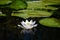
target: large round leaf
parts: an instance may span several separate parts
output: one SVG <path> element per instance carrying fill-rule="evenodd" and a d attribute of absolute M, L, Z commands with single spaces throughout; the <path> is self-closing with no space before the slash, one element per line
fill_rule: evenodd
<path fill-rule="evenodd" d="M 60 27 L 60 24 L 58 20 L 54 18 L 45 18 L 43 19 L 42 19 L 38 22 L 41 22 L 39 23 L 45 26 L 52 27 Z"/>
<path fill-rule="evenodd" d="M 60 4 L 60 0 L 42 0 L 43 2 L 48 3 Z"/>
<path fill-rule="evenodd" d="M 41 11 L 35 10 L 22 10 L 19 12 L 23 12 L 21 13 L 13 13 L 12 16 L 16 16 L 24 18 L 35 17 L 48 17 L 52 15 L 52 13 L 45 11 L 39 10 Z"/>
<path fill-rule="evenodd" d="M 17 0 L 13 1 L 13 2 L 9 7 L 17 10 L 26 8 L 27 6 L 26 2 L 21 0 Z"/>
<path fill-rule="evenodd" d="M 34 8 L 32 9 L 38 9 L 36 8 L 41 9 L 45 9 L 56 10 L 58 8 L 50 6 L 47 5 L 57 4 L 53 2 L 46 2 L 48 3 L 41 1 L 27 1 L 28 5 L 28 7 L 26 8 L 30 9 Z M 32 6 L 32 4 L 33 4 L 33 5 Z"/>
<path fill-rule="evenodd" d="M 3 5 L 8 4 L 12 2 L 11 0 L 0 0 L 0 5 Z"/>

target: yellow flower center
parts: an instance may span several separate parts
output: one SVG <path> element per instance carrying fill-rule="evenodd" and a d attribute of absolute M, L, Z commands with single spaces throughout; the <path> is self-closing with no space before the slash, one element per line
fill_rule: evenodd
<path fill-rule="evenodd" d="M 29 21 L 27 24 L 28 25 L 30 25 Z"/>

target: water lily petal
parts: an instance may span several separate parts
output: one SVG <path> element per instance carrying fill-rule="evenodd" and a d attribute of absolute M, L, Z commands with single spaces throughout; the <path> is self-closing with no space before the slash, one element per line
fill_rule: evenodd
<path fill-rule="evenodd" d="M 25 29 L 32 29 L 34 27 L 30 26 L 26 26 Z"/>
<path fill-rule="evenodd" d="M 22 21 L 21 24 L 24 24 L 26 22 Z"/>
<path fill-rule="evenodd" d="M 26 28 L 26 24 L 22 24 L 24 28 L 25 26 Z"/>
<path fill-rule="evenodd" d="M 33 25 L 37 22 L 35 21 L 31 23 L 33 24 Z"/>
<path fill-rule="evenodd" d="M 30 21 L 26 20 L 26 24 L 27 23 Z"/>
<path fill-rule="evenodd" d="M 26 26 L 26 22 L 22 21 L 21 23 L 24 28 Z"/>
<path fill-rule="evenodd" d="M 34 21 L 30 20 L 30 24 Z"/>
<path fill-rule="evenodd" d="M 35 24 L 34 27 L 35 27 L 39 24 Z"/>
<path fill-rule="evenodd" d="M 18 24 L 19 27 L 24 28 L 23 26 L 19 25 Z"/>

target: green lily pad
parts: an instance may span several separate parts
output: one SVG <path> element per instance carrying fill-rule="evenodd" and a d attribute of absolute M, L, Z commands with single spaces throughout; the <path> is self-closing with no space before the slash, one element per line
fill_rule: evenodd
<path fill-rule="evenodd" d="M 22 10 L 19 12 L 24 12 L 22 13 L 12 13 L 12 16 L 16 16 L 24 18 L 35 17 L 48 17 L 52 15 L 52 13 L 45 11 L 39 10 L 41 11 L 35 10 Z"/>
<path fill-rule="evenodd" d="M 45 26 L 52 27 L 60 27 L 60 24 L 58 20 L 54 18 L 46 18 L 42 19 L 38 22 L 41 24 Z"/>
<path fill-rule="evenodd" d="M 3 5 L 8 4 L 12 2 L 11 0 L 0 0 L 0 5 Z"/>
<path fill-rule="evenodd" d="M 9 7 L 17 10 L 26 8 L 27 6 L 26 2 L 21 0 L 16 0 L 14 1 L 13 1 L 11 5 Z"/>
<path fill-rule="evenodd" d="M 43 2 L 48 3 L 60 4 L 60 0 L 42 0 Z"/>
<path fill-rule="evenodd" d="M 26 3 L 28 3 L 28 7 L 26 8 L 31 9 L 31 8 L 35 9 L 39 8 L 40 9 L 47 9 L 56 10 L 58 8 L 50 6 L 48 5 L 57 4 L 57 3 L 52 2 L 48 2 L 40 1 L 36 2 L 35 0 L 35 2 L 31 1 L 33 2 L 29 1 Z M 32 4 L 33 4 L 33 5 L 32 6 Z"/>

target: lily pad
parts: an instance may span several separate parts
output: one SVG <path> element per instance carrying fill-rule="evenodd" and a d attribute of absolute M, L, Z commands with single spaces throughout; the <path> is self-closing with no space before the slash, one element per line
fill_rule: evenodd
<path fill-rule="evenodd" d="M 41 24 L 45 26 L 52 27 L 60 27 L 60 22 L 59 24 L 60 20 L 59 22 L 56 18 L 46 18 L 42 19 L 38 22 Z"/>
<path fill-rule="evenodd" d="M 52 15 L 52 13 L 45 11 L 39 10 L 41 11 L 35 10 L 22 10 L 19 12 L 24 12 L 22 13 L 12 13 L 12 16 L 16 16 L 24 18 L 35 17 L 48 17 Z"/>
<path fill-rule="evenodd" d="M 60 0 L 41 0 L 46 3 L 51 3 L 60 4 Z"/>
<path fill-rule="evenodd" d="M 12 2 L 11 0 L 0 0 L 0 5 L 3 5 L 8 4 Z"/>
<path fill-rule="evenodd" d="M 35 0 L 35 2 L 31 1 L 26 2 L 28 3 L 28 7 L 26 8 L 31 9 L 31 8 L 36 9 L 36 8 L 43 9 L 47 9 L 56 10 L 58 8 L 54 7 L 48 5 L 58 4 L 53 2 L 48 2 L 40 1 L 36 2 Z M 32 4 L 33 4 L 33 5 L 32 6 Z"/>
<path fill-rule="evenodd" d="M 20 9 L 25 9 L 27 6 L 26 2 L 21 0 L 16 0 L 12 2 L 12 3 L 9 7 L 13 9 L 19 10 Z"/>

